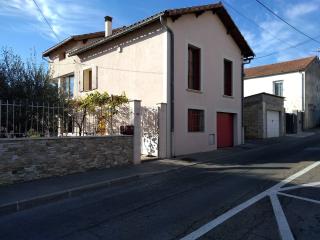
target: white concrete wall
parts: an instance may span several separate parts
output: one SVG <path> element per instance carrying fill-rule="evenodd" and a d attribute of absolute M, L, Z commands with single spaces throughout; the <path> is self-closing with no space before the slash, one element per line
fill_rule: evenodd
<path fill-rule="evenodd" d="M 173 22 L 169 20 L 169 26 L 174 31 L 175 37 L 175 80 L 174 84 L 175 92 L 175 114 L 174 145 L 173 154 L 178 155 L 199 152 L 211 151 L 217 148 L 217 138 L 214 145 L 209 145 L 209 134 L 217 134 L 216 125 L 217 112 L 227 112 L 236 114 L 235 121 L 235 144 L 241 144 L 241 76 L 242 60 L 240 50 L 230 35 L 227 35 L 227 31 L 218 17 L 210 12 L 206 12 L 197 18 L 194 14 L 185 15 Z M 188 43 L 201 48 L 201 92 L 196 92 L 188 91 L 188 73 L 187 75 Z M 205 109 L 205 131 L 197 133 L 188 133 L 187 118 L 188 108 Z M 233 97 L 224 97 L 224 58 L 231 60 L 233 63 Z"/>
<path fill-rule="evenodd" d="M 90 44 L 94 41 L 96 41 L 102 38 L 95 38 L 93 39 L 89 39 L 85 44 L 81 41 L 75 41 L 73 40 L 64 46 L 62 46 L 56 50 L 52 52 L 49 56 L 50 61 L 52 62 L 50 65 L 50 72 L 52 76 L 53 79 L 56 79 L 60 77 L 72 74 L 74 74 L 77 70 L 79 66 L 77 64 L 79 61 L 79 57 L 77 56 L 68 57 L 68 53 L 71 52 L 71 51 L 84 46 Z M 66 52 L 66 58 L 62 60 L 59 60 L 59 54 L 63 52 Z"/>
<path fill-rule="evenodd" d="M 163 46 L 165 45 L 167 34 L 162 28 L 161 24 L 154 24 L 127 36 L 89 51 L 80 55 L 80 71 L 85 68 L 92 67 L 97 69 L 97 90 L 101 92 L 106 91 L 110 94 L 120 94 L 125 92 L 128 98 L 142 100 L 142 106 L 155 106 L 159 103 L 167 101 L 164 91 L 164 79 L 166 79 L 166 53 Z M 78 96 L 83 96 L 89 92 L 78 92 Z"/>
<path fill-rule="evenodd" d="M 303 102 L 303 88 L 302 73 L 297 72 L 295 73 L 291 73 L 264 77 L 249 79 L 244 80 L 244 95 L 245 97 L 264 92 L 271 94 L 274 94 L 273 86 L 273 82 L 283 80 L 283 95 L 285 98 L 284 105 L 286 112 L 291 113 L 294 111 L 304 111 Z"/>

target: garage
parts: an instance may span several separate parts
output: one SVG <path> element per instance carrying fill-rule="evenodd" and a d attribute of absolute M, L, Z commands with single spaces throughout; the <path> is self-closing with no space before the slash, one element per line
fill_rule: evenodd
<path fill-rule="evenodd" d="M 217 113 L 217 147 L 220 148 L 232 147 L 234 144 L 234 114 L 228 113 Z"/>
<path fill-rule="evenodd" d="M 278 111 L 267 111 L 267 138 L 278 137 L 280 136 L 280 115 Z"/>
<path fill-rule="evenodd" d="M 243 107 L 243 123 L 244 127 L 245 139 L 257 139 L 270 138 L 284 136 L 285 132 L 285 119 L 284 98 L 279 96 L 273 95 L 266 93 L 262 93 L 254 95 L 244 98 Z"/>

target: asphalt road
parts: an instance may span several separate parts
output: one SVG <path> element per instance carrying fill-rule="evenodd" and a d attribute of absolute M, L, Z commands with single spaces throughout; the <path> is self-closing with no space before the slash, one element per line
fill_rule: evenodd
<path fill-rule="evenodd" d="M 228 239 L 232 240 L 239 239 L 320 239 L 320 188 L 317 184 L 320 180 L 320 154 L 320 134 L 313 136 L 280 143 L 261 150 L 247 151 L 237 156 L 222 160 L 210 159 L 210 153 L 207 157 L 210 162 L 189 167 L 177 172 L 146 178 L 139 181 L 92 192 L 57 203 L 47 205 L 5 216 L 0 217 L 0 240 L 13 239 L 71 239 L 80 240 L 113 239 L 117 240 L 126 239 Z M 309 183 L 313 186 L 303 186 Z"/>

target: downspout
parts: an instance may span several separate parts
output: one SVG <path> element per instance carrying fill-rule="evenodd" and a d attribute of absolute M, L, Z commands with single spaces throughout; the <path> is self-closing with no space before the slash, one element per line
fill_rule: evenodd
<path fill-rule="evenodd" d="M 170 101 L 170 144 L 171 142 L 170 151 L 170 157 L 174 156 L 173 146 L 174 146 L 173 140 L 174 126 L 174 34 L 172 30 L 167 26 L 165 20 L 164 22 L 164 17 L 165 13 L 160 16 L 160 23 L 169 34 L 170 36 L 170 48 L 169 52 L 170 58 L 170 97 L 169 95 Z"/>

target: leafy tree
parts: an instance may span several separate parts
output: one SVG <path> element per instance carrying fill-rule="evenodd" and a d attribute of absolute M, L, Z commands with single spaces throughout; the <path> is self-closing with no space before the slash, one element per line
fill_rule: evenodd
<path fill-rule="evenodd" d="M 114 134 L 114 129 L 113 124 L 114 116 L 118 114 L 120 106 L 128 102 L 128 99 L 124 93 L 121 95 L 110 95 L 106 92 L 102 93 L 96 91 L 96 92 L 89 94 L 84 98 L 81 98 L 69 100 L 69 113 L 72 117 L 79 130 L 80 135 L 84 135 L 84 127 L 87 117 L 91 114 L 97 116 L 98 122 L 96 132 L 101 135 L 106 135 L 106 124 L 109 128 L 108 133 L 110 134 Z"/>
<path fill-rule="evenodd" d="M 84 133 L 84 125 L 89 112 L 92 112 L 93 110 L 93 106 L 90 98 L 88 97 L 85 98 L 69 99 L 68 104 L 68 113 L 72 118 L 79 130 L 79 134 L 81 137 Z"/>
<path fill-rule="evenodd" d="M 25 60 L 8 48 L 2 48 L 0 51 L 0 100 L 4 101 L 15 102 L 15 104 L 21 104 L 20 108 L 16 108 L 10 107 L 7 112 L 6 108 L 2 108 L 2 126 L 0 126 L 0 130 L 5 133 L 12 133 L 16 136 L 21 136 L 21 132 L 27 135 L 29 128 L 35 129 L 36 122 L 38 123 L 37 128 L 56 133 L 56 127 L 52 127 L 57 125 L 57 117 L 47 117 L 49 109 L 43 113 L 42 111 L 36 112 L 35 108 L 30 108 L 31 104 L 35 105 L 56 106 L 60 105 L 61 106 L 64 101 L 64 96 L 60 95 L 56 85 L 52 80 L 48 70 L 44 63 L 38 64 L 36 60 L 35 53 Z M 8 118 L 8 125 L 4 120 Z M 14 114 L 16 117 L 12 118 Z"/>
<path fill-rule="evenodd" d="M 35 53 L 27 60 L 23 61 L 21 57 L 13 52 L 12 49 L 4 48 L 0 50 L 0 99 L 5 100 L 10 100 L 20 101 L 20 100 L 32 102 L 48 102 L 53 104 L 56 103 L 61 102 L 61 96 L 57 90 L 57 86 L 51 79 L 49 72 L 44 63 L 39 65 L 36 60 Z"/>

